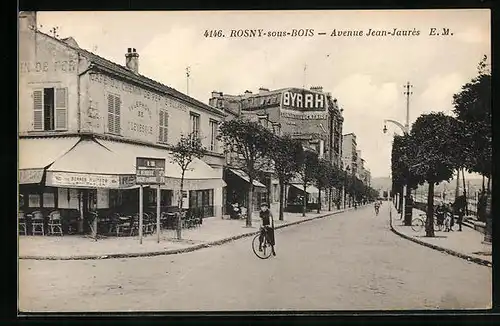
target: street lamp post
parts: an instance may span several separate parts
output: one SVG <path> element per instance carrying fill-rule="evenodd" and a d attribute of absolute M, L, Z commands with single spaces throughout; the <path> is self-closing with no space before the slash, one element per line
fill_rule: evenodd
<path fill-rule="evenodd" d="M 403 125 L 397 121 L 389 119 L 384 120 L 384 125 L 383 132 L 386 133 L 387 131 L 387 123 L 389 122 L 394 124 L 401 128 L 404 134 L 407 135 L 409 134 L 409 97 L 412 93 L 410 90 L 411 87 L 413 87 L 408 81 L 407 84 L 403 86 L 405 87 L 405 91 L 404 93 L 406 96 L 407 101 L 406 102 L 406 116 L 405 125 Z M 403 220 L 404 216 L 406 207 L 406 197 L 407 187 L 406 182 L 403 186 L 402 207 L 401 217 Z"/>

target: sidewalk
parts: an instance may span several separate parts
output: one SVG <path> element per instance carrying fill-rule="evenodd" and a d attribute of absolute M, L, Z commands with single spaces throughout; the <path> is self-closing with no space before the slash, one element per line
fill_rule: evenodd
<path fill-rule="evenodd" d="M 484 265 L 491 266 L 492 262 L 492 245 L 483 243 L 484 235 L 481 233 L 467 226 L 462 226 L 462 232 L 459 232 L 455 224 L 455 231 L 449 232 L 439 231 L 435 231 L 435 237 L 430 238 L 425 236 L 425 230 L 423 229 L 418 233 L 412 230 L 410 226 L 404 226 L 403 221 L 399 219 L 396 209 L 392 206 L 392 230 L 397 234 L 403 237 L 418 243 L 432 248 L 438 250 Z M 415 209 L 413 211 L 413 218 L 417 217 L 425 212 Z"/>
<path fill-rule="evenodd" d="M 150 256 L 183 253 L 227 242 L 255 234 L 259 231 L 259 223 L 258 214 L 253 214 L 252 228 L 247 228 L 245 220 L 232 220 L 213 217 L 204 219 L 201 226 L 191 229 L 182 229 L 182 240 L 176 240 L 176 230 L 163 230 L 160 236 L 160 240 L 158 244 L 156 234 L 143 237 L 143 244 L 139 243 L 138 237 L 111 237 L 100 238 L 96 241 L 88 236 L 74 235 L 60 237 L 56 236 L 19 236 L 19 259 L 59 260 L 96 259 Z M 285 213 L 283 221 L 274 221 L 276 229 L 343 212 L 342 209 L 329 212 L 324 210 L 321 214 L 309 213 L 304 218 L 301 214 L 291 213 Z M 279 216 L 275 214 L 275 219 Z"/>

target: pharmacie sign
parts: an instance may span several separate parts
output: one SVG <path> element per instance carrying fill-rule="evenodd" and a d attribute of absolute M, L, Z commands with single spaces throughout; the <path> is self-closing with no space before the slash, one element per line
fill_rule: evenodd
<path fill-rule="evenodd" d="M 318 93 L 313 92 L 305 90 L 301 90 L 293 91 L 291 90 L 283 92 L 282 97 L 282 108 L 303 111 L 324 111 L 326 108 L 326 99 L 324 94 Z"/>
<path fill-rule="evenodd" d="M 136 157 L 136 184 L 143 185 L 156 185 L 165 183 L 165 159 L 160 158 L 140 157 Z"/>

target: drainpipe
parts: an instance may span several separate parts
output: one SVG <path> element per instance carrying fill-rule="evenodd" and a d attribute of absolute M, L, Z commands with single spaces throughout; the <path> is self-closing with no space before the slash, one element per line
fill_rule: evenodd
<path fill-rule="evenodd" d="M 90 63 L 89 67 L 82 72 L 77 74 L 77 117 L 78 129 L 78 133 L 80 133 L 82 128 L 81 113 L 81 77 L 89 71 L 93 69 L 95 65 L 91 64 Z M 79 55 L 78 53 L 78 63 L 80 63 L 81 57 L 80 53 Z"/>

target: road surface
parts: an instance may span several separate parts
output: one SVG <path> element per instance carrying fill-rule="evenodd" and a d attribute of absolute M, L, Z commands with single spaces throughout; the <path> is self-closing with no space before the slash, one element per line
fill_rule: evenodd
<path fill-rule="evenodd" d="M 276 231 L 277 256 L 266 260 L 258 259 L 251 250 L 251 237 L 218 246 L 184 254 L 141 258 L 77 261 L 40 261 L 20 260 L 19 265 L 20 311 L 176 311 L 301 310 L 434 309 L 491 308 L 492 269 L 424 247 L 395 235 L 388 228 L 388 204 L 384 204 L 378 217 L 374 216 L 373 207 L 367 207 L 282 229 Z"/>

